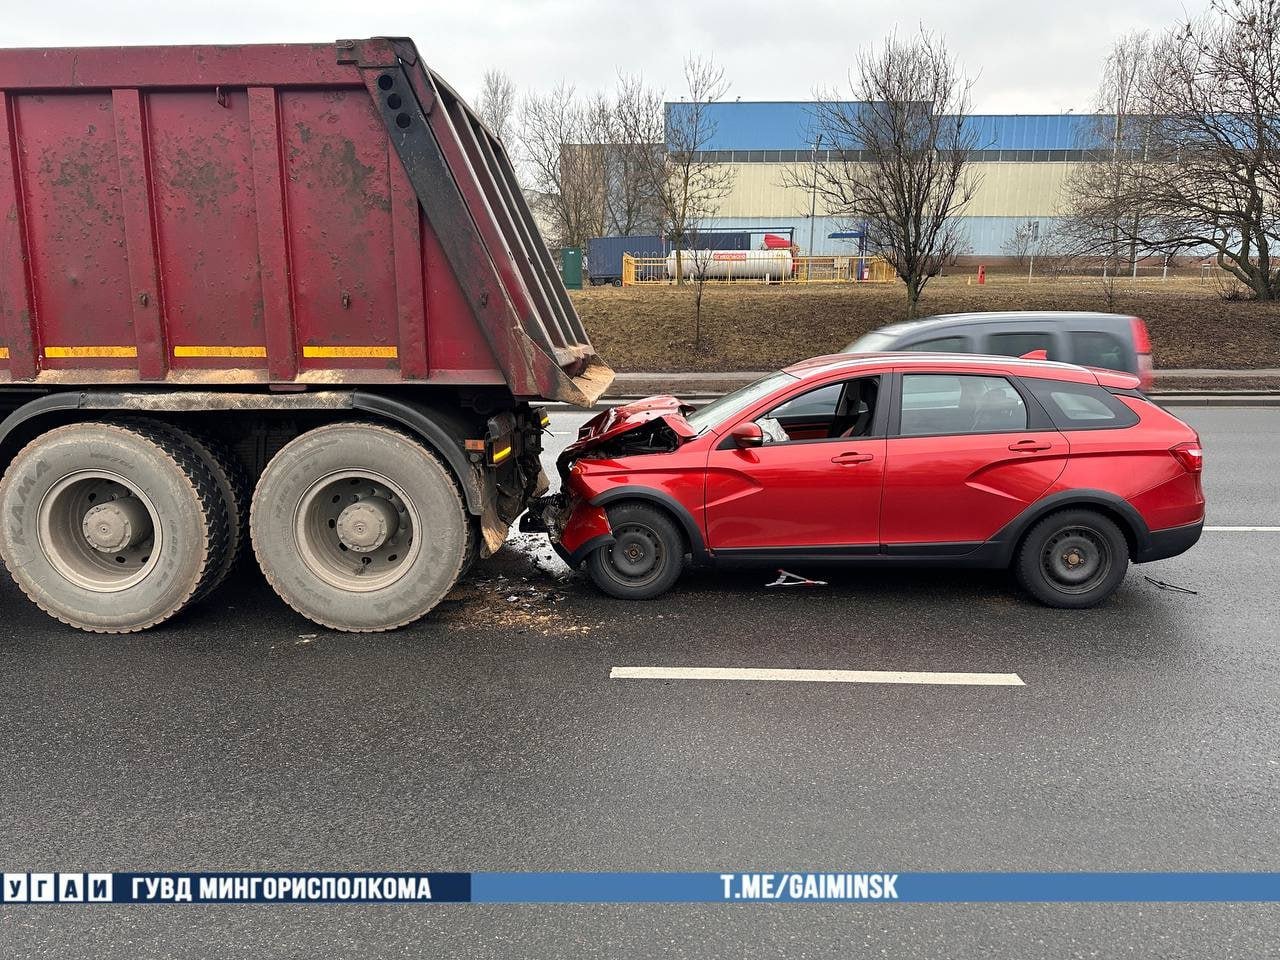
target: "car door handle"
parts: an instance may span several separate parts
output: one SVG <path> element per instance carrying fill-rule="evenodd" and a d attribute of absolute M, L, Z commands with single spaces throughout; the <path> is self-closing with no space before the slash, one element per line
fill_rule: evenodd
<path fill-rule="evenodd" d="M 874 455 L 867 453 L 859 453 L 855 451 L 848 451 L 840 454 L 830 459 L 832 463 L 843 465 L 852 465 L 870 461 L 874 459 Z"/>
<path fill-rule="evenodd" d="M 1049 441 L 1031 439 L 1027 439 L 1010 444 L 1008 448 L 1012 451 L 1023 452 L 1028 452 L 1041 451 L 1051 449 L 1052 445 Z"/>

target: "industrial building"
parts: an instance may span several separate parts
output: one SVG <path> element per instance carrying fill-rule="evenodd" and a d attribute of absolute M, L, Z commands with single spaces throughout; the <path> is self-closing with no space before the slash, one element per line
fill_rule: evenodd
<path fill-rule="evenodd" d="M 715 132 L 704 148 L 710 158 L 734 168 L 733 191 L 718 204 L 717 215 L 704 222 L 704 227 L 760 230 L 793 228 L 795 241 L 806 254 L 825 256 L 857 253 L 858 239 L 849 235 L 857 225 L 825 214 L 817 197 L 817 216 L 810 222 L 811 196 L 805 188 L 785 185 L 785 168 L 814 162 L 814 104 L 807 102 L 719 102 L 705 108 Z M 1097 115 L 976 115 L 971 118 L 978 148 L 974 169 L 982 181 L 959 223 L 968 240 L 967 255 L 982 258 L 999 257 L 1016 227 L 1028 221 L 1040 221 L 1041 236 L 1051 236 L 1054 218 L 1062 213 L 1063 186 L 1073 165 L 1083 161 L 1088 146 L 1096 142 Z M 667 103 L 667 120 L 688 104 Z"/>

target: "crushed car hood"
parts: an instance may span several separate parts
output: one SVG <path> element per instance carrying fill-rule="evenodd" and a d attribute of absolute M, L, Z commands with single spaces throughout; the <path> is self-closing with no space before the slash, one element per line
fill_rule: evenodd
<path fill-rule="evenodd" d="M 654 426 L 658 421 L 674 434 L 677 444 L 696 436 L 697 432 L 684 418 L 696 408 L 672 396 L 664 395 L 650 397 L 606 410 L 590 420 L 580 428 L 577 440 L 568 446 L 560 458 L 562 464 L 574 460 L 593 450 L 599 450 L 623 435 Z"/>

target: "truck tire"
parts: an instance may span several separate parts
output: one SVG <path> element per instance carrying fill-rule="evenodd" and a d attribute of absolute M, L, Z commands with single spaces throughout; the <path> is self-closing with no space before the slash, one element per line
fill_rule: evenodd
<path fill-rule="evenodd" d="M 158 422 L 153 427 L 168 432 L 176 441 L 185 445 L 200 462 L 213 480 L 223 502 L 226 530 L 221 542 L 226 543 L 219 555 L 210 560 L 212 574 L 193 600 L 195 602 L 210 594 L 224 581 L 234 567 L 248 541 L 249 497 L 249 484 L 243 467 L 226 447 L 216 439 L 168 423 Z"/>
<path fill-rule="evenodd" d="M 291 441 L 267 464 L 253 495 L 250 525 L 254 551 L 267 581 L 291 608 L 314 622 L 336 630 L 359 632 L 385 631 L 412 623 L 430 611 L 456 582 L 466 559 L 471 526 L 458 486 L 442 462 L 425 447 L 401 431 L 378 424 L 344 422 L 319 427 Z"/>
<path fill-rule="evenodd" d="M 207 585 L 214 572 L 210 561 L 226 549 L 224 507 L 212 477 L 192 451 L 168 431 L 140 423 L 87 422 L 58 427 L 33 440 L 13 459 L 0 482 L 0 557 L 20 589 L 45 612 L 71 626 L 97 633 L 133 633 L 160 623 L 181 610 Z"/>

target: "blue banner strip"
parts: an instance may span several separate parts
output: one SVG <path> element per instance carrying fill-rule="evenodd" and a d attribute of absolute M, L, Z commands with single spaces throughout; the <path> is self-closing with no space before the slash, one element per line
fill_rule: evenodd
<path fill-rule="evenodd" d="M 1050 902 L 1280 902 L 1280 873 L 996 873 L 992 872 L 834 873 L 776 871 L 741 873 L 517 873 L 473 872 L 470 892 L 473 902 L 531 903 L 720 902 L 915 902 L 919 903 Z"/>

